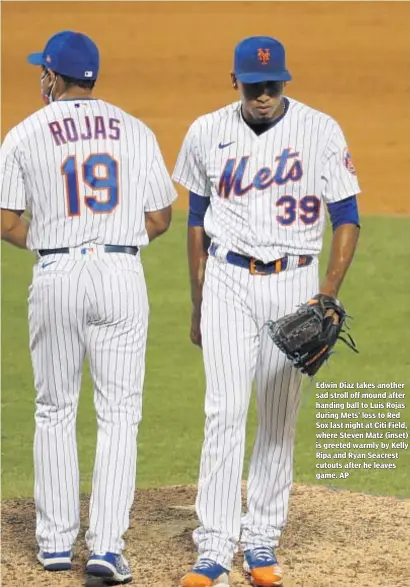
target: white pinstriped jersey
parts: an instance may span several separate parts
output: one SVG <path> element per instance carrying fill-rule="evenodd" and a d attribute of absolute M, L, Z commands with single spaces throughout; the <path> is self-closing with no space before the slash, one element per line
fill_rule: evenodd
<path fill-rule="evenodd" d="M 165 208 L 176 199 L 177 194 L 164 163 L 155 135 L 144 123 L 115 106 L 98 99 L 56 101 L 34 113 L 15 127 L 7 134 L 1 149 L 1 208 L 30 211 L 32 217 L 27 244 L 31 250 L 82 245 L 87 243 L 144 246 L 148 244 L 148 237 L 145 229 L 144 212 Z"/>
<path fill-rule="evenodd" d="M 267 262 L 287 254 L 318 254 L 322 246 L 322 236 L 325 224 L 325 203 L 335 202 L 359 193 L 360 190 L 343 132 L 337 122 L 329 116 L 287 97 L 287 109 L 285 115 L 268 130 L 258 136 L 243 120 L 239 101 L 200 117 L 191 125 L 184 140 L 173 174 L 173 179 L 192 192 L 211 199 L 204 220 L 205 232 L 222 248 L 251 256 Z"/>

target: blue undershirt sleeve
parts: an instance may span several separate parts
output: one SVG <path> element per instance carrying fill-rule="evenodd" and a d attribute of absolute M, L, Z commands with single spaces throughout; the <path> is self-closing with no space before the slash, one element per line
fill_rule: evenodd
<path fill-rule="evenodd" d="M 188 226 L 197 226 L 204 227 L 204 217 L 210 203 L 210 197 L 201 196 L 195 193 L 190 191 L 189 194 L 189 205 Z"/>
<path fill-rule="evenodd" d="M 333 232 L 342 224 L 355 224 L 360 228 L 360 223 L 356 196 L 352 196 L 340 201 L 329 203 L 327 205 L 328 210 L 332 225 Z"/>

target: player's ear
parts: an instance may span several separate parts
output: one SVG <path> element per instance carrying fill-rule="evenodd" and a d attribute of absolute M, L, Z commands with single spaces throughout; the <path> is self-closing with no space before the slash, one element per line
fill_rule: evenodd
<path fill-rule="evenodd" d="M 238 86 L 236 77 L 234 73 L 233 72 L 230 74 L 231 76 L 232 87 L 235 89 L 238 89 Z"/>

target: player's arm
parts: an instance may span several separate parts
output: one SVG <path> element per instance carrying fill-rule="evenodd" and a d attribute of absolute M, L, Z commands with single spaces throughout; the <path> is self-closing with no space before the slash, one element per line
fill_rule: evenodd
<path fill-rule="evenodd" d="M 196 345 L 201 346 L 201 335 L 200 328 L 202 296 L 206 264 L 208 256 L 207 251 L 209 244 L 209 239 L 206 234 L 204 228 L 204 217 L 211 199 L 189 192 L 189 208 L 187 238 L 187 250 L 190 282 L 192 309 L 191 331 L 190 333 L 191 341 Z"/>
<path fill-rule="evenodd" d="M 145 227 L 150 242 L 166 232 L 170 226 L 172 218 L 172 202 L 177 198 L 177 194 L 171 178 L 168 172 L 158 143 L 155 137 L 152 134 L 153 146 L 153 160 L 149 174 L 147 195 L 145 205 Z"/>
<path fill-rule="evenodd" d="M 23 213 L 26 208 L 26 196 L 24 180 L 24 174 L 21 162 L 21 156 L 14 138 L 14 132 L 10 131 L 6 136 L 1 148 L 0 161 L 0 177 L 1 239 L 14 245 L 20 248 L 27 248 L 26 244 L 29 224 L 22 216 Z"/>
<path fill-rule="evenodd" d="M 154 211 L 145 212 L 145 225 L 148 236 L 150 242 L 167 231 L 170 226 L 172 218 L 172 209 L 171 205 L 170 205 L 162 209 Z"/>
<path fill-rule="evenodd" d="M 202 293 L 204 281 L 209 241 L 204 229 L 204 219 L 206 211 L 209 205 L 211 192 L 202 155 L 206 149 L 198 137 L 204 138 L 205 134 L 201 130 L 198 119 L 190 127 L 184 139 L 173 173 L 173 179 L 189 191 L 189 211 L 187 233 L 187 252 L 192 306 L 190 336 L 192 342 L 198 346 L 202 346 L 200 326 L 201 318 Z"/>
<path fill-rule="evenodd" d="M 28 235 L 29 223 L 21 217 L 24 211 L 2 209 L 1 212 L 1 239 L 20 248 L 26 249 L 27 233 Z"/>
<path fill-rule="evenodd" d="M 359 216 L 356 196 L 352 196 L 334 203 L 329 203 L 327 207 L 332 224 L 333 234 L 329 259 L 326 274 L 320 288 L 320 292 L 333 297 L 337 297 L 345 276 L 352 261 L 355 253 L 358 241 L 360 229 Z"/>
<path fill-rule="evenodd" d="M 334 122 L 323 153 L 322 184 L 322 197 L 326 203 L 332 225 L 333 234 L 329 259 L 326 274 L 321 284 L 320 292 L 336 298 L 355 253 L 358 242 L 360 227 L 359 215 L 357 203 L 357 194 L 361 192 L 351 157 L 348 151 L 346 139 L 342 130 L 338 124 Z"/>

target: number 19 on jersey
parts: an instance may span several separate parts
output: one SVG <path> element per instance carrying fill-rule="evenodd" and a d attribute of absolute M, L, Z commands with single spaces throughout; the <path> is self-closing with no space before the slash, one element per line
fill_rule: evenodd
<path fill-rule="evenodd" d="M 81 200 L 83 199 L 85 205 L 94 213 L 110 213 L 115 209 L 119 202 L 119 166 L 117 160 L 107 153 L 100 153 L 98 154 L 92 154 L 80 165 L 77 161 L 76 156 L 69 156 L 64 162 L 61 167 L 61 172 L 64 177 L 65 183 L 67 207 L 67 214 L 72 217 L 81 215 Z M 81 188 L 84 184 L 94 191 L 105 192 L 100 199 L 95 195 L 81 197 Z M 102 176 L 99 172 L 97 175 L 97 170 L 102 170 Z M 80 186 L 80 175 L 82 182 Z"/>

